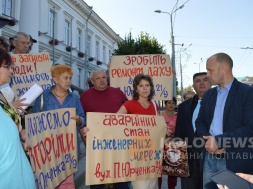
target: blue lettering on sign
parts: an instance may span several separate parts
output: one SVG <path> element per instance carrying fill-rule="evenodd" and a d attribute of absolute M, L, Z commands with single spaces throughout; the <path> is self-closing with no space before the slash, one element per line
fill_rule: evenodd
<path fill-rule="evenodd" d="M 132 84 L 133 82 L 133 78 L 131 76 L 128 81 L 128 84 Z"/>
<path fill-rule="evenodd" d="M 59 127 L 64 127 L 62 126 L 68 127 L 70 123 L 70 113 L 69 111 L 65 111 L 60 118 L 58 112 L 53 112 L 55 113 L 50 112 L 42 113 L 39 115 L 35 116 L 31 118 L 28 118 L 27 122 L 28 132 L 27 137 L 30 138 L 33 136 L 38 135 L 36 134 L 41 133 L 49 129 L 50 130 L 54 130 L 58 128 Z"/>
<path fill-rule="evenodd" d="M 65 163 L 68 164 L 69 164 L 69 169 L 73 169 L 72 168 L 76 169 L 78 164 L 76 159 L 74 155 L 72 155 L 69 153 L 67 154 L 65 154 Z"/>
<path fill-rule="evenodd" d="M 41 73 L 41 74 L 25 75 L 19 76 L 13 75 L 15 76 L 11 77 L 11 81 L 10 84 L 11 86 L 15 84 L 19 84 L 30 83 L 42 81 L 48 81 L 50 80 L 50 76 L 46 73 Z"/>
<path fill-rule="evenodd" d="M 132 88 L 129 86 L 125 87 L 127 86 L 124 86 L 124 94 L 127 96 L 132 96 L 133 92 Z"/>
<path fill-rule="evenodd" d="M 168 92 L 165 87 L 164 88 L 162 84 L 157 84 L 155 88 L 155 92 L 156 91 L 160 93 L 160 98 L 162 96 L 166 98 L 167 96 L 168 98 Z"/>
<path fill-rule="evenodd" d="M 41 172 L 38 177 L 38 178 L 35 179 L 36 188 L 39 189 L 45 189 L 49 188 L 48 183 L 49 182 L 53 182 L 54 178 L 58 177 L 61 173 L 61 172 L 66 170 L 66 166 L 64 161 L 63 161 L 57 165 L 53 166 L 55 167 L 49 168 L 51 169 L 47 172 Z"/>

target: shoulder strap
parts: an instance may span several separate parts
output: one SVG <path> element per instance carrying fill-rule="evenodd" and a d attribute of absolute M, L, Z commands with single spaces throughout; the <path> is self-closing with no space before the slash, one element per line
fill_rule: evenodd
<path fill-rule="evenodd" d="M 153 100 L 151 100 L 153 104 L 155 109 L 156 115 L 158 115 L 156 102 Z"/>

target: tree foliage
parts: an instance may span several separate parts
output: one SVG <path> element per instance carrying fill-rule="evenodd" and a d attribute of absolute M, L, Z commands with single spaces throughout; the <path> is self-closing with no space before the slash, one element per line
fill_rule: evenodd
<path fill-rule="evenodd" d="M 118 47 L 119 48 L 114 50 L 113 55 L 127 55 L 146 54 L 166 54 L 166 52 L 163 45 L 159 44 L 156 38 L 155 37 L 151 37 L 148 33 L 141 32 L 139 36 L 135 39 L 133 39 L 131 31 L 128 35 L 126 35 L 124 40 L 120 41 L 117 42 Z"/>

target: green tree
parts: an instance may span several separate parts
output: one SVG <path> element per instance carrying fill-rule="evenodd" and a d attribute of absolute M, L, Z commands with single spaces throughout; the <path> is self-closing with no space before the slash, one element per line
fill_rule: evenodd
<path fill-rule="evenodd" d="M 114 50 L 113 55 L 126 55 L 145 54 L 166 54 L 166 50 L 165 50 L 163 45 L 159 44 L 156 38 L 155 37 L 151 37 L 148 33 L 141 32 L 139 36 L 135 39 L 133 39 L 131 31 L 128 35 L 126 35 L 124 40 L 120 41 L 117 42 L 118 47 L 119 48 Z"/>

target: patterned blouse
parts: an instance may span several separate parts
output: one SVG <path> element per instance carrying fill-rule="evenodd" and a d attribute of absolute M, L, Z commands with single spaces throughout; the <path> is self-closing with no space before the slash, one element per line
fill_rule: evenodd
<path fill-rule="evenodd" d="M 7 102 L 8 103 L 6 103 L 0 99 L 0 104 L 2 108 L 12 119 L 15 123 L 19 131 L 22 129 L 21 122 L 21 118 L 20 116 L 16 111 L 11 104 Z"/>

